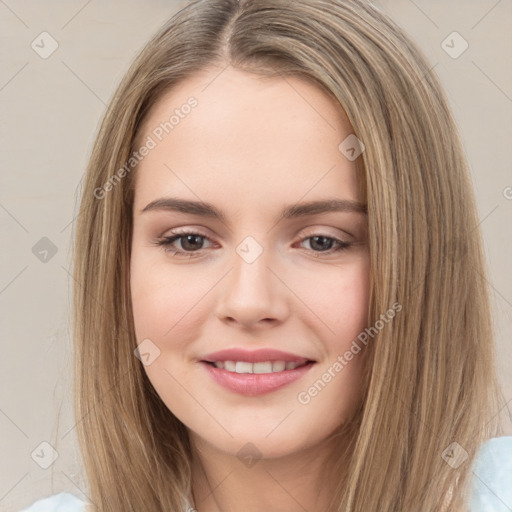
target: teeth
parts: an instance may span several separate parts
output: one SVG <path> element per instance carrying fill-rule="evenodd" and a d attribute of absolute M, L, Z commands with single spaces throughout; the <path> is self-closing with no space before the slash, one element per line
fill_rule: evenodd
<path fill-rule="evenodd" d="M 236 368 L 236 366 L 235 362 L 231 361 L 225 361 L 224 364 L 224 369 L 231 372 L 235 372 Z"/>
<path fill-rule="evenodd" d="M 253 363 L 242 361 L 219 361 L 214 363 L 215 368 L 225 369 L 227 371 L 242 374 L 252 373 L 257 374 L 264 374 L 276 372 L 280 372 L 286 370 L 292 370 L 301 365 L 295 362 L 275 361 L 269 361 Z"/>
<path fill-rule="evenodd" d="M 249 362 L 236 362 L 235 371 L 237 373 L 253 373 L 253 364 Z"/>
<path fill-rule="evenodd" d="M 274 361 L 272 365 L 272 371 L 275 372 L 284 371 L 286 366 L 286 363 L 283 361 Z"/>
<path fill-rule="evenodd" d="M 268 373 L 272 373 L 273 369 L 273 366 L 271 362 L 259 362 L 253 364 L 253 373 L 262 374 Z"/>

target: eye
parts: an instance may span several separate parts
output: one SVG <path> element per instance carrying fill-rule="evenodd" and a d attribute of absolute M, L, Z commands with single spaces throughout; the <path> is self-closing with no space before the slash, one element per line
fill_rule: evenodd
<path fill-rule="evenodd" d="M 346 242 L 330 236 L 319 234 L 314 234 L 302 239 L 302 242 L 309 241 L 309 244 L 315 254 L 316 253 L 330 254 L 334 253 L 347 250 L 353 244 L 349 242 Z"/>
<path fill-rule="evenodd" d="M 163 247 L 166 252 L 170 252 L 177 257 L 183 256 L 191 258 L 196 257 L 195 252 L 199 252 L 202 248 L 201 246 L 204 240 L 210 240 L 208 236 L 195 232 L 188 231 L 184 232 L 175 232 L 175 236 L 164 237 L 155 241 L 155 245 Z M 173 245 L 179 240 L 182 249 L 177 248 Z"/>
<path fill-rule="evenodd" d="M 205 240 L 212 241 L 209 237 L 200 233 L 192 231 L 186 231 L 182 232 L 174 232 L 173 236 L 168 236 L 158 239 L 153 243 L 176 256 L 183 257 L 193 258 L 201 255 L 202 247 Z M 315 256 L 328 255 L 339 252 L 348 250 L 354 243 L 342 241 L 334 237 L 321 234 L 314 234 L 302 239 L 300 243 L 308 241 L 311 248 L 309 251 L 315 253 Z M 173 245 L 177 242 L 181 243 L 181 249 Z"/>

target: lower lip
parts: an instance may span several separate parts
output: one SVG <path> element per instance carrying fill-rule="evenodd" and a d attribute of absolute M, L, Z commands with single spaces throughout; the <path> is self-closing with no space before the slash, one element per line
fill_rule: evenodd
<path fill-rule="evenodd" d="M 227 389 L 236 393 L 248 396 L 256 396 L 275 391 L 301 378 L 310 370 L 314 363 L 310 363 L 292 370 L 263 374 L 241 374 L 218 368 L 205 362 L 201 362 L 215 382 Z"/>

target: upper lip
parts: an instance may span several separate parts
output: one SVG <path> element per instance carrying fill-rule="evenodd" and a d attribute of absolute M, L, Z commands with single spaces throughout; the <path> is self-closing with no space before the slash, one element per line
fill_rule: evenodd
<path fill-rule="evenodd" d="M 238 348 L 232 348 L 211 353 L 205 356 L 202 360 L 207 362 L 228 361 L 260 362 L 273 361 L 295 362 L 296 363 L 303 364 L 314 360 L 294 354 L 273 349 L 266 348 L 250 351 Z"/>

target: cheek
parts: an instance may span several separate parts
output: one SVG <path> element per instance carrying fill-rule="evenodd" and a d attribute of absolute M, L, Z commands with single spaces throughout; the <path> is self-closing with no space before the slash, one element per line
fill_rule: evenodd
<path fill-rule="evenodd" d="M 362 264 L 354 268 L 346 278 L 339 288 L 334 299 L 336 306 L 333 321 L 334 329 L 337 334 L 345 333 L 347 326 L 352 332 L 353 337 L 366 327 L 369 301 L 369 272 L 366 266 Z"/>
<path fill-rule="evenodd" d="M 338 268 L 332 273 L 327 273 L 316 281 L 319 286 L 307 298 L 314 302 L 307 302 L 316 314 L 308 316 L 311 328 L 317 333 L 326 333 L 322 337 L 324 356 L 311 378 L 305 384 L 296 397 L 300 405 L 299 409 L 302 414 L 322 418 L 322 427 L 318 429 L 320 436 L 327 435 L 349 418 L 356 409 L 361 399 L 361 388 L 365 359 L 363 355 L 365 351 L 365 345 L 357 342 L 357 337 L 367 326 L 367 318 L 369 299 L 369 270 L 366 258 L 342 269 Z"/>
<path fill-rule="evenodd" d="M 186 371 L 189 367 L 191 357 L 187 349 L 193 341 L 201 337 L 201 327 L 204 323 L 205 301 L 201 301 L 209 289 L 206 282 L 193 277 L 184 267 L 176 266 L 172 269 L 160 256 L 159 261 L 147 251 L 135 248 L 132 253 L 130 281 L 132 306 L 136 339 L 138 344 L 149 338 L 154 345 L 145 345 L 154 354 L 158 354 L 150 364 L 144 365 L 144 369 L 153 386 L 169 409 L 181 418 L 187 416 L 191 405 L 188 395 L 183 392 L 183 386 L 189 388 Z"/>
<path fill-rule="evenodd" d="M 363 330 L 366 326 L 369 301 L 369 268 L 367 258 L 363 257 L 352 264 L 344 267 L 333 267 L 324 273 L 319 273 L 312 279 L 303 282 L 304 287 L 301 293 L 306 298 L 305 302 L 315 315 L 307 315 L 316 324 L 318 328 L 323 324 L 322 331 L 326 333 L 324 339 L 328 344 L 327 350 L 340 350 Z"/>
<path fill-rule="evenodd" d="M 180 344 L 184 344 L 189 337 L 194 337 L 194 330 L 198 328 L 200 324 L 197 317 L 201 316 L 201 301 L 208 292 L 212 285 L 205 280 L 200 280 L 182 267 L 177 266 L 172 268 L 160 259 L 152 258 L 143 254 L 139 254 L 136 249 L 132 254 L 131 271 L 131 296 L 136 335 L 138 342 L 145 338 L 154 338 L 162 349 L 171 348 L 166 346 L 170 340 L 180 340 Z"/>

